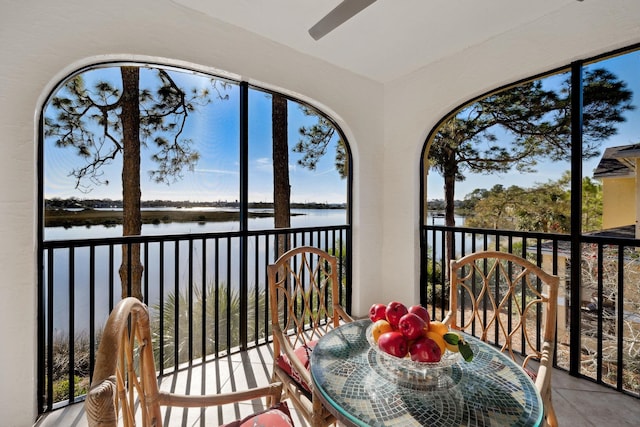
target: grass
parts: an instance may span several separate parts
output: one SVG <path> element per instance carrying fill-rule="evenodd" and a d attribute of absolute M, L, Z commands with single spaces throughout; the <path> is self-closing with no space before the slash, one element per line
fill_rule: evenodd
<path fill-rule="evenodd" d="M 69 374 L 70 356 L 68 336 L 54 338 L 53 345 L 53 357 L 52 361 L 53 379 L 53 403 L 70 399 Z M 74 365 L 73 369 L 74 385 L 74 397 L 78 397 L 87 393 L 89 385 L 90 363 L 90 355 L 89 338 L 86 332 L 78 335 L 74 339 Z"/>

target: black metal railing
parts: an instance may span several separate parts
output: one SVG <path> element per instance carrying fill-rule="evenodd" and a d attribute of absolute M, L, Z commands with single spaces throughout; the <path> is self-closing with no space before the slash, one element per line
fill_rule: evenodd
<path fill-rule="evenodd" d="M 442 319 L 448 309 L 448 269 L 444 260 L 450 251 L 452 258 L 459 258 L 470 253 L 483 250 L 496 250 L 513 253 L 530 260 L 549 272 L 560 276 L 561 284 L 559 292 L 555 366 L 633 396 L 640 397 L 640 240 L 599 234 L 584 235 L 576 239 L 568 235 L 425 225 L 421 231 L 421 269 L 420 292 L 421 302 L 430 308 L 432 317 Z M 579 253 L 580 263 L 571 262 Z"/>
<path fill-rule="evenodd" d="M 289 248 L 305 245 L 318 247 L 339 257 L 339 276 L 342 281 L 340 300 L 347 310 L 351 311 L 350 227 L 346 225 L 306 228 L 161 236 L 136 236 L 100 239 L 46 241 L 42 243 L 38 333 L 38 387 L 40 412 L 46 412 L 84 399 L 89 384 L 102 327 L 114 305 L 121 297 L 120 269 L 122 262 L 122 246 L 126 244 L 128 257 L 125 264 L 132 265 L 132 248 L 139 245 L 141 262 L 144 268 L 141 282 L 144 301 L 150 309 L 156 366 L 161 375 L 267 342 L 270 338 L 270 317 L 267 290 L 267 265 L 275 260 L 278 239 L 284 240 Z M 130 280 L 132 268 L 127 268 Z"/>

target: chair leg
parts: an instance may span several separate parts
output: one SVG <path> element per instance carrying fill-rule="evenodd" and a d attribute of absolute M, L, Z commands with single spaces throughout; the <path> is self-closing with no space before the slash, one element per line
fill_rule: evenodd
<path fill-rule="evenodd" d="M 266 396 L 266 401 L 267 407 L 269 407 L 273 406 L 276 402 L 275 398 L 271 395 Z M 271 383 L 278 382 L 280 381 L 276 374 L 274 369 L 274 373 L 272 373 L 271 379 Z M 283 388 L 282 393 L 279 399 L 279 401 L 285 400 L 283 399 L 287 396 L 285 396 L 285 390 L 283 386 Z"/>
<path fill-rule="evenodd" d="M 545 410 L 545 416 L 547 425 L 551 427 L 558 427 L 558 422 L 553 405 L 552 405 L 551 401 L 548 401 Z"/>
<path fill-rule="evenodd" d="M 553 406 L 552 397 L 553 391 L 549 385 L 542 394 L 542 397 L 544 409 L 544 414 L 543 425 L 551 427 L 558 427 L 558 422 L 554 407 Z"/>
<path fill-rule="evenodd" d="M 312 419 L 311 421 L 312 427 L 324 427 L 323 407 L 321 402 L 314 396 L 312 398 Z"/>

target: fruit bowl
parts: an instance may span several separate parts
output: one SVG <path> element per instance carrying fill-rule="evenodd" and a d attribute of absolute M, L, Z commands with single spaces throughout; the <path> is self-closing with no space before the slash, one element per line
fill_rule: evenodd
<path fill-rule="evenodd" d="M 452 366 L 463 359 L 458 352 L 445 351 L 439 362 L 419 362 L 411 360 L 409 356 L 402 358 L 396 357 L 381 350 L 373 338 L 372 331 L 373 325 L 369 325 L 366 331 L 367 339 L 372 350 L 369 353 L 369 360 L 374 368 L 381 367 L 383 372 L 387 374 L 391 373 L 394 379 L 399 381 L 420 382 L 437 379 L 442 376 L 446 369 Z"/>

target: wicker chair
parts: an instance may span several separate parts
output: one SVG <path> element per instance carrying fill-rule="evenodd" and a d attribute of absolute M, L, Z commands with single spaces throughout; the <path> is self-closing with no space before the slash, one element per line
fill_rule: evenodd
<path fill-rule="evenodd" d="M 282 384 L 276 383 L 248 390 L 214 395 L 180 395 L 159 391 L 154 362 L 148 310 L 146 306 L 135 298 L 125 298 L 118 303 L 111 313 L 105 326 L 96 359 L 92 382 L 85 401 L 85 410 L 89 426 L 114 427 L 121 425 L 127 427 L 137 425 L 145 427 L 163 426 L 161 406 L 196 407 L 215 406 L 268 397 L 272 400 L 272 407 L 257 414 L 253 414 L 242 420 L 233 422 L 227 426 L 263 425 L 268 426 L 293 426 L 285 401 L 279 401 L 282 391 Z"/>
<path fill-rule="evenodd" d="M 351 318 L 339 304 L 339 286 L 336 257 L 316 248 L 306 246 L 293 249 L 283 254 L 275 263 L 268 266 L 269 297 L 271 310 L 274 353 L 273 381 L 283 382 L 285 397 L 291 399 L 299 414 L 303 415 L 313 427 L 324 426 L 334 423 L 335 419 L 323 406 L 314 392 L 309 370 L 309 355 L 317 340 L 342 322 L 352 322 Z"/>
<path fill-rule="evenodd" d="M 557 420 L 551 399 L 551 378 L 555 341 L 557 302 L 559 278 L 544 271 L 534 264 L 520 257 L 508 253 L 488 251 L 474 253 L 450 262 L 450 309 L 443 322 L 448 324 L 451 329 L 462 330 L 477 336 L 484 341 L 500 346 L 502 351 L 521 364 L 523 368 L 532 378 L 543 399 L 545 425 L 557 426 Z M 532 359 L 536 361 L 537 369 L 531 363 Z"/>

